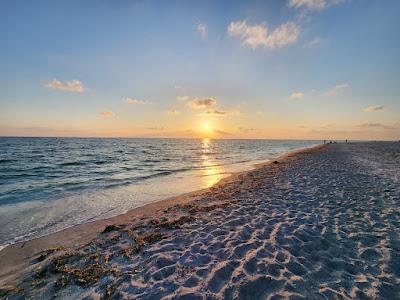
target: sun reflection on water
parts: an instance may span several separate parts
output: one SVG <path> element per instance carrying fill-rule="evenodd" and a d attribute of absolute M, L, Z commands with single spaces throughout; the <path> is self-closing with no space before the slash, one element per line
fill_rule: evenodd
<path fill-rule="evenodd" d="M 205 187 L 209 187 L 213 185 L 218 182 L 222 178 L 223 168 L 220 166 L 216 166 L 217 162 L 211 157 L 212 151 L 212 141 L 208 138 L 204 138 L 201 145 L 202 149 L 202 166 L 203 164 L 202 173 L 202 177 L 203 183 Z"/>

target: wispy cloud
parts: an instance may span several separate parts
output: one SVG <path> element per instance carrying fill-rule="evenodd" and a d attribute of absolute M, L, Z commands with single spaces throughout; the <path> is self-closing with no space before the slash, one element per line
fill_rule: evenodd
<path fill-rule="evenodd" d="M 145 128 L 148 130 L 155 131 L 164 131 L 164 127 L 156 126 L 152 126 L 154 127 L 149 127 Z"/>
<path fill-rule="evenodd" d="M 238 127 L 239 132 L 240 131 L 249 133 L 250 132 L 259 132 L 260 130 L 256 128 L 250 128 L 242 127 Z"/>
<path fill-rule="evenodd" d="M 133 98 L 129 97 L 123 97 L 123 100 L 127 103 L 133 105 L 141 105 L 148 104 L 151 102 L 146 101 Z"/>
<path fill-rule="evenodd" d="M 185 102 L 189 100 L 189 96 L 177 96 L 176 98 L 178 101 Z"/>
<path fill-rule="evenodd" d="M 380 123 L 363 123 L 358 125 L 357 126 L 357 127 L 364 128 L 368 128 L 385 129 L 396 129 L 396 127 L 395 126 L 391 126 Z"/>
<path fill-rule="evenodd" d="M 298 8 L 306 8 L 312 10 L 321 10 L 325 8 L 327 4 L 325 0 L 289 0 L 289 4 L 288 2 L 289 7 Z"/>
<path fill-rule="evenodd" d="M 80 93 L 85 91 L 84 87 L 81 81 L 77 80 L 70 80 L 62 81 L 55 79 L 53 79 L 53 80 L 45 82 L 44 85 L 45 87 L 53 89 L 71 92 L 75 92 Z"/>
<path fill-rule="evenodd" d="M 310 41 L 305 43 L 303 47 L 306 48 L 312 48 L 320 44 L 321 44 L 322 40 L 321 38 L 317 37 L 313 38 L 315 39 L 310 40 Z"/>
<path fill-rule="evenodd" d="M 193 108 L 199 109 L 202 108 L 208 108 L 216 106 L 217 100 L 211 97 L 209 98 L 194 98 L 191 102 L 190 100 L 189 105 Z"/>
<path fill-rule="evenodd" d="M 304 93 L 300 92 L 295 92 L 291 94 L 290 97 L 292 99 L 297 99 L 295 100 L 303 99 L 305 95 Z"/>
<path fill-rule="evenodd" d="M 325 92 L 323 95 L 328 97 L 331 96 L 335 96 L 341 93 L 349 88 L 349 85 L 346 83 L 342 84 L 339 84 Z"/>
<path fill-rule="evenodd" d="M 200 114 L 200 116 L 215 117 L 236 116 L 241 116 L 243 113 L 239 110 L 226 111 L 220 110 L 208 110 Z"/>
<path fill-rule="evenodd" d="M 103 111 L 99 113 L 101 117 L 108 118 L 112 118 L 116 116 L 116 115 L 113 111 L 109 110 L 105 110 L 107 111 Z"/>
<path fill-rule="evenodd" d="M 258 116 L 264 116 L 265 114 L 265 112 L 263 111 L 256 111 L 255 115 L 256 114 Z"/>
<path fill-rule="evenodd" d="M 199 36 L 203 39 L 206 38 L 207 34 L 207 26 L 205 24 L 199 23 L 196 28 L 196 31 Z"/>
<path fill-rule="evenodd" d="M 220 135 L 231 135 L 231 133 L 224 131 L 216 129 L 213 129 L 213 132 Z"/>
<path fill-rule="evenodd" d="M 301 8 L 309 10 L 320 11 L 328 7 L 329 6 L 339 4 L 344 2 L 346 0 L 289 0 L 288 5 L 289 7 L 296 8 Z"/>
<path fill-rule="evenodd" d="M 300 28 L 296 24 L 292 22 L 288 22 L 276 27 L 271 33 L 265 24 L 250 25 L 245 21 L 237 21 L 230 23 L 227 30 L 229 35 L 233 37 L 238 37 L 241 41 L 243 45 L 248 46 L 254 49 L 258 47 L 262 47 L 268 49 L 273 49 L 278 48 L 294 43 L 298 40 L 300 33 Z"/>
<path fill-rule="evenodd" d="M 173 108 L 168 110 L 167 109 L 166 114 L 167 114 L 171 116 L 176 116 L 180 114 L 181 112 L 178 110 Z"/>
<path fill-rule="evenodd" d="M 207 110 L 207 111 L 199 115 L 204 116 L 208 116 L 217 117 L 224 116 L 228 115 L 228 112 L 227 111 L 217 110 Z"/>
<path fill-rule="evenodd" d="M 365 112 L 374 112 L 381 111 L 385 109 L 385 106 L 381 105 L 375 105 L 373 106 L 369 106 L 364 109 Z"/>

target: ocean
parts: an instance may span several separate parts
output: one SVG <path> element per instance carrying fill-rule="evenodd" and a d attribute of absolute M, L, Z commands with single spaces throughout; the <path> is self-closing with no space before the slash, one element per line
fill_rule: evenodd
<path fill-rule="evenodd" d="M 254 164 L 266 161 L 285 152 L 318 144 L 321 141 L 265 140 L 223 140 L 201 139 L 151 139 L 129 138 L 32 138 L 0 137 L 0 246 L 39 237 L 78 224 L 111 217 L 140 206 L 184 193 L 212 186 L 221 179 L 235 172 L 250 169 Z"/>

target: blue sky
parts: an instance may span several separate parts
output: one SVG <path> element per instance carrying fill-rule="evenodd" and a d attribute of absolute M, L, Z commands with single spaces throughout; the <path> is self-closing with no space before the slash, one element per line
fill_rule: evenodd
<path fill-rule="evenodd" d="M 283 0 L 279 1 L 2 1 L 0 15 L 0 135 L 69 136 L 155 136 L 188 137 L 207 135 L 214 137 L 299 138 L 400 139 L 400 129 L 400 21 L 398 17 L 399 1 L 335 0 Z"/>

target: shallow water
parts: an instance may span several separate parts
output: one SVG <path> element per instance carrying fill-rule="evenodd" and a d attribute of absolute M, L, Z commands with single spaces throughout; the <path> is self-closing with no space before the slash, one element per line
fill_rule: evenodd
<path fill-rule="evenodd" d="M 176 195 L 210 186 L 233 172 L 250 168 L 254 163 L 261 162 L 285 152 L 317 144 L 317 141 L 246 140 L 150 139 L 84 138 L 0 138 L 0 245 L 11 243 L 36 237 L 60 230 L 77 224 L 113 216 L 142 205 Z"/>

